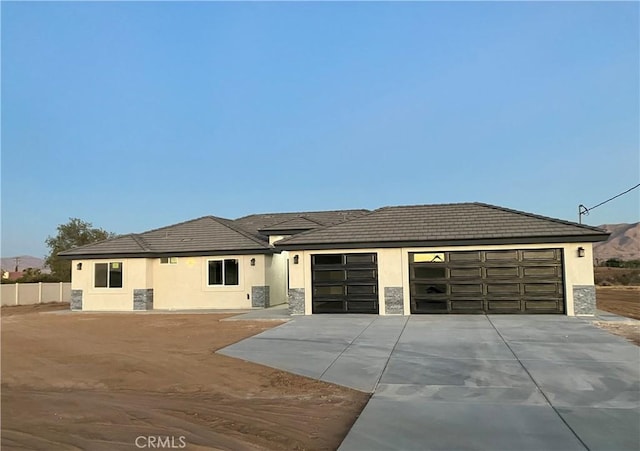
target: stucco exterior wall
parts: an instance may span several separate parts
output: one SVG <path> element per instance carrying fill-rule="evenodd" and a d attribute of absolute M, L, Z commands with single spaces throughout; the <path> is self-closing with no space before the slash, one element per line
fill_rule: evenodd
<path fill-rule="evenodd" d="M 270 306 L 282 304 L 287 302 L 287 260 L 288 254 L 286 251 L 278 254 L 269 255 L 265 256 L 265 277 L 266 283 L 270 288 Z"/>
<path fill-rule="evenodd" d="M 251 295 L 253 286 L 265 286 L 265 255 L 229 255 L 227 256 L 179 257 L 176 264 L 161 264 L 159 259 L 154 259 L 153 263 L 154 287 L 154 309 L 252 309 Z M 220 286 L 208 286 L 208 260 L 237 259 L 239 266 L 239 276 L 238 285 Z M 251 266 L 251 258 L 255 258 L 255 266 Z"/>
<path fill-rule="evenodd" d="M 379 311 L 382 315 L 386 314 L 385 301 L 385 288 L 397 288 L 402 288 L 404 316 L 410 313 L 410 297 L 408 265 L 410 252 L 429 252 L 483 250 L 532 249 L 559 248 L 563 249 L 566 314 L 572 316 L 576 315 L 574 308 L 574 287 L 594 286 L 594 281 L 592 261 L 593 257 L 591 243 L 544 243 L 538 244 L 472 246 L 447 246 L 437 247 L 349 249 L 316 250 L 306 251 L 289 251 L 290 260 L 289 283 L 290 288 L 304 290 L 304 311 L 307 316 L 312 313 L 311 284 L 311 254 L 357 253 L 377 253 L 378 263 L 378 281 Z M 578 247 L 585 249 L 585 257 L 578 257 Z M 294 255 L 299 255 L 299 265 L 292 264 Z"/>
<path fill-rule="evenodd" d="M 148 279 L 149 273 L 148 266 L 152 264 L 152 259 L 139 258 L 133 259 L 124 259 L 115 258 L 111 259 L 81 260 L 72 260 L 72 290 L 82 290 L 82 310 L 97 311 L 120 311 L 133 310 L 133 297 L 134 289 L 144 289 L 153 288 L 152 281 Z M 109 263 L 112 262 L 122 262 L 123 288 L 94 288 L 95 272 L 95 264 L 100 263 Z M 78 269 L 78 263 L 82 263 L 82 269 Z"/>
<path fill-rule="evenodd" d="M 230 255 L 206 257 L 179 257 L 176 264 L 161 264 L 159 258 L 104 259 L 96 260 L 76 260 L 72 262 L 72 290 L 82 290 L 82 310 L 95 311 L 123 311 L 134 310 L 134 290 L 153 289 L 153 309 L 251 309 L 251 300 L 252 286 L 265 286 L 265 255 Z M 208 260 L 226 259 L 238 259 L 239 267 L 239 284 L 228 286 L 209 286 L 207 282 Z M 123 288 L 94 288 L 95 263 L 115 262 L 121 262 L 123 266 Z M 77 269 L 77 263 L 83 263 L 81 271 Z M 251 258 L 256 259 L 255 266 L 251 266 Z"/>

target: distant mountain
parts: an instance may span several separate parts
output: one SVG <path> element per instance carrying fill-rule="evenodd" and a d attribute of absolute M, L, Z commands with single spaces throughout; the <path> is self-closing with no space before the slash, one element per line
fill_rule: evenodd
<path fill-rule="evenodd" d="M 604 224 L 597 227 L 604 229 L 611 234 L 608 240 L 604 242 L 594 243 L 594 258 L 597 260 L 606 260 L 612 258 L 618 258 L 624 260 L 640 259 L 640 223 L 635 223 L 631 224 Z"/>
<path fill-rule="evenodd" d="M 3 270 L 11 272 L 15 271 L 16 262 L 17 258 L 18 271 L 22 271 L 28 268 L 40 269 L 43 270 L 45 266 L 45 263 L 43 259 L 31 256 L 17 256 L 15 257 L 4 257 L 0 259 L 0 266 Z M 48 272 L 47 270 L 42 272 Z"/>

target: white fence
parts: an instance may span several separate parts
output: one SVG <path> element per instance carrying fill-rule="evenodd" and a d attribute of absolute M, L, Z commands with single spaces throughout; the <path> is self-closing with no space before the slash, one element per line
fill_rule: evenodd
<path fill-rule="evenodd" d="M 0 285 L 1 289 L 0 296 L 2 306 L 13 305 L 23 305 L 53 302 L 70 302 L 71 294 L 71 283 L 66 283 L 62 282 L 56 283 L 41 283 L 26 283 L 4 284 Z"/>

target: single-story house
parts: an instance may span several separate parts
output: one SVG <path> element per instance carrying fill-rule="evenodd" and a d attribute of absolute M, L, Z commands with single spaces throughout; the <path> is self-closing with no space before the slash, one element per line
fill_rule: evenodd
<path fill-rule="evenodd" d="M 263 308 L 288 302 L 291 314 L 338 313 L 370 313 L 382 315 L 432 313 L 536 313 L 574 315 L 591 315 L 595 313 L 595 291 L 593 274 L 592 243 L 606 240 L 609 234 L 598 228 L 481 203 L 384 207 L 373 211 L 361 210 L 258 214 L 232 220 L 209 216 L 137 234 L 131 234 L 68 250 L 58 255 L 72 261 L 72 310 L 117 310 L 238 309 Z"/>

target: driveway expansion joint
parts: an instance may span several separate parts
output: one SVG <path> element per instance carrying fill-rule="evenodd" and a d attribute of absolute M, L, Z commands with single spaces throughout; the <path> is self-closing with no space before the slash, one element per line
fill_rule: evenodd
<path fill-rule="evenodd" d="M 322 373 L 319 378 L 321 380 L 329 370 L 337 361 L 351 346 L 375 321 L 375 319 L 374 319 L 364 328 L 362 330 L 357 336 L 353 338 L 331 363 Z"/>
<path fill-rule="evenodd" d="M 583 445 L 586 450 L 591 450 L 587 445 L 580 437 L 576 432 L 568 423 L 556 408 L 551 402 L 547 396 L 541 388 L 538 383 L 533 376 L 522 362 L 518 356 L 514 351 L 490 318 L 489 315 L 486 315 L 487 319 L 498 335 L 503 341 L 506 346 L 509 350 L 514 356 L 517 361 L 536 387 L 538 391 L 555 413 L 581 444 Z"/>

